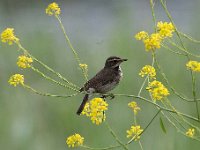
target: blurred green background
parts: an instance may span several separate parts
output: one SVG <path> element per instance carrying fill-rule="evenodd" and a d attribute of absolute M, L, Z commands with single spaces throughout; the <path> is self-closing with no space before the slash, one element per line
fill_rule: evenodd
<path fill-rule="evenodd" d="M 40 91 L 61 94 L 70 94 L 71 92 L 45 80 L 31 70 L 20 70 L 16 64 L 16 60 L 19 53 L 15 45 L 10 46 L 1 43 L 0 48 L 0 121 L 0 150 L 59 150 L 68 149 L 65 143 L 66 137 L 75 133 L 79 133 L 85 137 L 85 144 L 94 147 L 104 147 L 117 144 L 104 125 L 95 126 L 88 118 L 77 116 L 75 112 L 81 102 L 83 95 L 78 96 L 67 99 L 62 99 L 38 96 L 20 87 L 15 88 L 7 84 L 9 76 L 15 73 L 20 73 L 25 75 L 25 82 Z M 91 77 L 99 70 L 103 67 L 106 58 L 113 55 L 120 56 L 124 58 L 128 58 L 128 61 L 122 65 L 124 76 L 123 81 L 112 93 L 137 94 L 143 80 L 138 75 L 139 70 L 145 65 L 151 63 L 151 54 L 145 52 L 143 44 L 135 40 L 133 37 L 139 30 L 145 30 L 149 32 L 153 32 L 153 25 L 149 2 L 148 0 L 57 0 L 56 2 L 60 5 L 62 12 L 61 17 L 68 34 L 82 61 L 89 65 L 89 77 Z M 80 71 L 75 61 L 74 61 L 72 52 L 66 44 L 63 34 L 56 19 L 45 14 L 45 8 L 51 1 L 0 0 L 0 31 L 2 31 L 7 27 L 13 27 L 23 46 L 29 50 L 34 56 L 41 60 L 76 84 L 82 86 L 84 81 Z M 200 143 L 179 134 L 166 119 L 163 119 L 167 130 L 167 134 L 163 133 L 160 127 L 158 117 L 151 125 L 141 138 L 144 150 L 185 150 L 190 149 L 195 150 L 199 150 Z M 182 94 L 192 97 L 190 73 L 185 69 L 186 57 L 179 56 L 162 49 L 158 51 L 158 59 L 163 70 L 174 87 Z M 179 0 L 175 1 L 168 1 L 168 7 L 177 25 L 180 30 L 193 36 L 200 40 L 200 34 L 199 27 L 200 21 L 199 16 L 200 4 L 199 0 Z M 109 101 L 109 109 L 107 112 L 107 120 L 123 142 L 127 141 L 126 134 L 126 130 L 129 129 L 133 122 L 133 114 L 126 104 L 134 99 L 121 97 L 117 97 L 113 100 Z M 148 123 L 156 112 L 156 108 L 142 101 L 137 101 L 142 110 L 138 115 L 138 122 L 144 128 Z M 171 102 L 181 111 L 196 116 L 195 105 L 191 103 L 185 103 L 173 95 L 170 95 Z M 166 16 L 160 4 L 158 2 L 155 6 L 158 20 L 169 21 Z M 192 44 L 185 41 L 187 48 L 196 54 L 200 54 L 198 45 Z M 200 76 L 197 74 L 197 96 L 200 96 Z M 128 147 L 131 149 L 139 149 L 138 143 L 133 143 Z"/>

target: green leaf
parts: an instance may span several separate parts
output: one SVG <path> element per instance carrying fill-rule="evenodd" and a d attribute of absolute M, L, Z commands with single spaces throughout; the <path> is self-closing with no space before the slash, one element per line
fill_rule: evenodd
<path fill-rule="evenodd" d="M 166 135 L 166 129 L 163 122 L 161 116 L 160 119 L 160 125 L 162 130 Z"/>

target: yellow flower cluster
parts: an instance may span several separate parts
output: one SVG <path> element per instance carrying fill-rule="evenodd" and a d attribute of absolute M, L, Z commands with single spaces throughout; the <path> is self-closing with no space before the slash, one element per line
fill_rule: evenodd
<path fill-rule="evenodd" d="M 189 137 L 193 137 L 195 133 L 195 129 L 193 128 L 192 128 L 188 129 L 188 131 L 186 133 L 187 136 Z"/>
<path fill-rule="evenodd" d="M 155 79 L 156 73 L 155 68 L 149 65 L 145 65 L 140 71 L 139 75 L 142 77 L 146 76 L 144 75 L 149 75 L 150 78 Z"/>
<path fill-rule="evenodd" d="M 152 33 L 150 36 L 147 32 L 143 31 L 140 32 L 135 35 L 135 38 L 138 40 L 142 40 L 145 46 L 146 51 L 154 51 L 155 49 L 159 49 L 161 47 L 161 43 L 164 38 L 168 37 L 172 37 L 172 33 L 176 30 L 175 29 L 171 22 L 170 23 L 166 22 L 162 23 L 164 22 L 161 21 L 157 23 L 157 28 L 158 32 L 156 33 Z"/>
<path fill-rule="evenodd" d="M 147 32 L 143 31 L 140 32 L 135 35 L 135 38 L 138 40 L 143 40 L 147 38 L 149 37 L 147 36 L 149 36 Z"/>
<path fill-rule="evenodd" d="M 88 102 L 84 108 L 83 112 L 80 114 L 85 115 L 88 117 L 90 117 L 91 121 L 97 125 L 101 124 L 104 120 L 105 122 L 106 115 L 105 117 L 104 111 L 108 109 L 107 106 L 108 108 L 108 104 L 101 98 L 96 98 L 92 99 L 89 103 Z"/>
<path fill-rule="evenodd" d="M 48 14 L 50 16 L 55 15 L 56 16 L 60 14 L 61 10 L 57 3 L 53 2 L 54 3 L 49 4 L 46 9 L 46 14 Z"/>
<path fill-rule="evenodd" d="M 200 72 L 200 62 L 194 61 L 189 61 L 186 65 L 187 68 L 195 72 Z"/>
<path fill-rule="evenodd" d="M 18 67 L 26 69 L 24 68 L 30 68 L 31 67 L 31 63 L 33 62 L 32 58 L 28 57 L 24 55 L 22 55 L 18 57 L 18 59 L 17 63 Z"/>
<path fill-rule="evenodd" d="M 83 145 L 84 139 L 80 134 L 75 134 L 73 135 L 68 137 L 66 141 L 66 142 L 68 146 L 69 147 L 73 147 L 71 148 L 77 147 Z"/>
<path fill-rule="evenodd" d="M 155 80 L 151 82 L 150 82 L 147 88 L 146 88 L 151 94 L 153 99 L 156 100 L 160 100 L 165 97 L 169 95 L 169 92 L 167 88 L 160 82 L 156 80 Z"/>
<path fill-rule="evenodd" d="M 140 139 L 140 135 L 143 131 L 143 128 L 142 130 L 140 126 L 134 126 L 133 124 L 133 127 L 132 125 L 130 130 L 127 130 L 127 138 L 132 138 L 136 141 Z"/>
<path fill-rule="evenodd" d="M 15 42 L 19 41 L 19 39 L 15 36 L 14 31 L 14 29 L 12 28 L 6 28 L 1 34 L 1 41 L 5 43 L 9 43 L 7 44 L 12 45 L 14 41 Z"/>
<path fill-rule="evenodd" d="M 19 84 L 23 85 L 24 83 L 24 76 L 20 74 L 14 74 L 16 75 L 12 75 L 8 81 L 10 85 L 13 85 L 15 87 Z"/>
<path fill-rule="evenodd" d="M 128 107 L 129 105 L 130 109 L 131 107 L 135 115 L 137 114 L 140 109 L 141 111 L 140 107 L 138 107 L 137 103 L 135 101 L 131 101 L 133 102 L 128 103 Z"/>
<path fill-rule="evenodd" d="M 84 72 L 85 73 L 87 74 L 88 70 L 88 65 L 86 64 L 79 64 L 79 66 Z"/>
<path fill-rule="evenodd" d="M 159 33 L 154 33 L 149 36 L 151 37 L 149 37 L 144 40 L 143 40 L 145 47 L 146 51 L 150 51 L 153 50 L 161 48 L 160 47 L 160 46 L 162 39 Z"/>
<path fill-rule="evenodd" d="M 176 30 L 175 29 L 172 23 L 171 22 L 167 23 L 169 22 L 164 22 L 164 23 L 161 21 L 157 23 L 157 25 L 158 31 L 161 36 L 165 38 L 166 37 L 172 37 L 172 33 Z"/>

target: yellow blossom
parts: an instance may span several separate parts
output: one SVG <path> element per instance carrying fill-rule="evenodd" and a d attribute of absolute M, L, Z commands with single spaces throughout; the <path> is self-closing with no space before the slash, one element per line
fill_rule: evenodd
<path fill-rule="evenodd" d="M 128 103 L 128 107 L 129 105 L 130 109 L 131 107 L 134 113 L 134 114 L 138 114 L 136 113 L 140 110 L 140 106 L 139 108 L 137 104 L 135 101 L 131 101 L 133 102 Z"/>
<path fill-rule="evenodd" d="M 7 44 L 12 45 L 14 41 L 15 42 L 19 41 L 19 39 L 15 36 L 14 31 L 14 29 L 12 28 L 6 28 L 1 34 L 1 41 L 5 43 L 9 43 Z"/>
<path fill-rule="evenodd" d="M 97 125 L 101 124 L 104 120 L 105 122 L 106 115 L 105 117 L 104 110 L 105 112 L 108 108 L 107 109 L 108 105 L 102 98 L 95 98 L 93 99 L 89 102 L 88 102 L 84 108 L 83 112 L 80 114 L 85 115 L 88 117 L 90 117 L 91 121 Z"/>
<path fill-rule="evenodd" d="M 159 49 L 161 46 L 160 45 L 162 41 L 162 38 L 159 33 L 154 33 L 152 34 L 151 35 L 151 36 L 147 38 L 143 41 L 145 46 L 146 51 L 152 51 L 156 49 Z"/>
<path fill-rule="evenodd" d="M 56 16 L 60 14 L 61 10 L 57 3 L 53 2 L 54 3 L 49 4 L 46 9 L 46 14 L 48 14 L 50 16 L 55 15 Z"/>
<path fill-rule="evenodd" d="M 188 131 L 186 133 L 187 136 L 189 137 L 193 137 L 195 133 L 195 129 L 193 128 L 192 128 L 188 129 Z"/>
<path fill-rule="evenodd" d="M 87 74 L 88 70 L 88 65 L 86 64 L 79 64 L 80 68 L 83 69 L 86 74 Z"/>
<path fill-rule="evenodd" d="M 140 126 L 134 126 L 133 124 L 133 127 L 132 125 L 130 130 L 127 130 L 127 138 L 132 138 L 136 141 L 140 139 L 140 135 L 143 131 L 143 128 L 142 130 Z"/>
<path fill-rule="evenodd" d="M 189 61 L 186 65 L 187 68 L 190 69 L 195 72 L 200 72 L 200 62 L 194 61 Z"/>
<path fill-rule="evenodd" d="M 169 91 L 168 90 L 161 82 L 155 80 L 151 82 L 150 82 L 147 88 L 146 88 L 151 94 L 153 99 L 156 100 L 160 100 L 165 97 L 169 95 Z"/>
<path fill-rule="evenodd" d="M 20 74 L 14 74 L 16 75 L 12 75 L 8 81 L 10 85 L 13 85 L 15 87 L 19 84 L 23 85 L 24 83 L 24 76 Z"/>
<path fill-rule="evenodd" d="M 157 26 L 159 34 L 164 38 L 165 37 L 172 37 L 172 33 L 176 30 L 175 29 L 172 23 L 170 22 L 171 23 L 165 22 L 164 23 L 161 21 L 157 23 Z"/>
<path fill-rule="evenodd" d="M 77 147 L 83 145 L 84 139 L 80 134 L 75 134 L 73 135 L 68 137 L 66 141 L 66 142 L 68 146 L 69 147 L 73 147 L 71 148 Z"/>
<path fill-rule="evenodd" d="M 156 73 L 155 68 L 149 65 L 145 65 L 140 71 L 139 75 L 142 77 L 146 76 L 144 75 L 149 75 L 150 78 L 155 79 Z"/>
<path fill-rule="evenodd" d="M 142 31 L 138 33 L 135 35 L 135 38 L 138 40 L 143 40 L 147 38 L 148 37 L 148 33 L 144 31 Z"/>
<path fill-rule="evenodd" d="M 30 65 L 33 61 L 31 57 L 28 57 L 24 55 L 22 55 L 18 57 L 18 59 L 17 63 L 18 67 L 23 68 L 29 68 L 32 66 Z"/>

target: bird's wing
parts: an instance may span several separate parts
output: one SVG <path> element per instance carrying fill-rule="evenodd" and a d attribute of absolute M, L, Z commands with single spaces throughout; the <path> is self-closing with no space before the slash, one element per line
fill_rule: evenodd
<path fill-rule="evenodd" d="M 110 83 L 114 80 L 113 75 L 114 77 L 114 73 L 111 72 L 113 71 L 107 70 L 102 69 L 101 71 L 100 71 L 92 78 L 86 83 L 84 87 L 85 87 L 85 90 L 88 90 L 90 88 L 97 88 L 105 85 Z"/>

